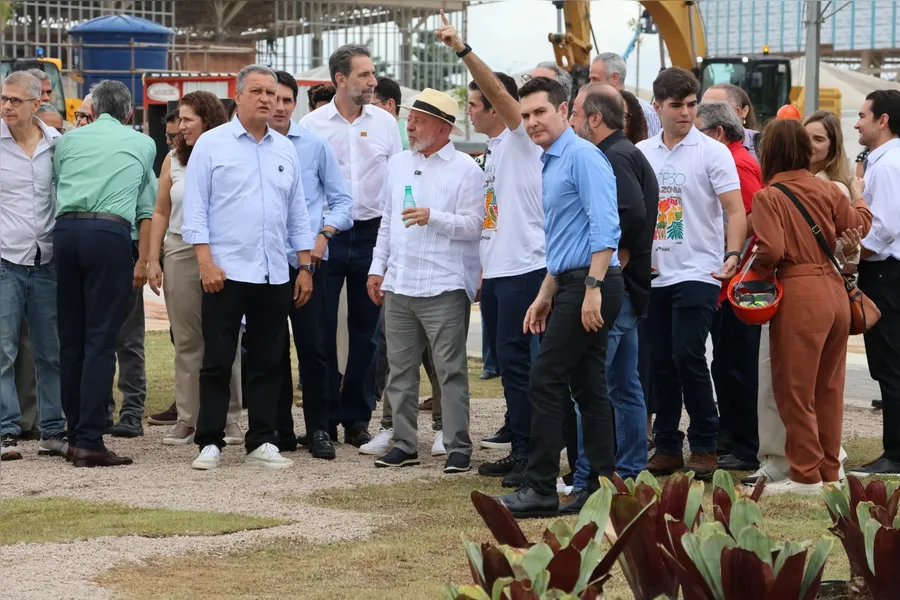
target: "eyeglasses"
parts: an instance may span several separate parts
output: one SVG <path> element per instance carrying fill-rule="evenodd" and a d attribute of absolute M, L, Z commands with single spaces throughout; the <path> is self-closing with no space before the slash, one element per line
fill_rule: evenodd
<path fill-rule="evenodd" d="M 174 142 L 176 138 L 181 134 L 178 133 L 166 133 L 165 136 L 169 142 Z"/>
<path fill-rule="evenodd" d="M 37 98 L 22 98 L 0 95 L 0 106 L 5 105 L 8 101 L 12 107 L 17 108 L 21 106 L 23 102 L 35 100 Z"/>
<path fill-rule="evenodd" d="M 75 121 L 85 121 L 90 124 L 93 120 L 92 116 L 88 113 L 80 112 L 75 112 Z"/>

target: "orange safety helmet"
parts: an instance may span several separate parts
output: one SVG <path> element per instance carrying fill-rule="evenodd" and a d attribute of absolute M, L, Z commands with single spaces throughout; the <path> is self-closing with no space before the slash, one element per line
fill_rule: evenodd
<path fill-rule="evenodd" d="M 734 314 L 744 323 L 750 325 L 761 325 L 769 322 L 777 313 L 783 293 L 782 285 L 774 276 L 764 277 L 752 270 L 747 269 L 740 274 L 735 276 L 728 285 L 727 297 L 732 306 Z M 771 304 L 761 307 L 744 306 L 738 303 L 736 296 L 742 294 L 759 294 L 761 293 L 775 293 L 775 300 Z"/>
<path fill-rule="evenodd" d="M 798 109 L 794 105 L 788 104 L 783 106 L 777 111 L 776 115 L 776 119 L 789 120 L 802 120 L 801 114 Z"/>

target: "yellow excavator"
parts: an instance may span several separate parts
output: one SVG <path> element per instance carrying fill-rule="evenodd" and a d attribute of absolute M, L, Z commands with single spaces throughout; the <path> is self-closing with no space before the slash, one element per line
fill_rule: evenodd
<path fill-rule="evenodd" d="M 653 21 L 667 49 L 673 65 L 693 71 L 701 82 L 701 93 L 713 84 L 730 83 L 744 89 L 750 97 L 760 121 L 764 123 L 775 116 L 780 106 L 793 103 L 803 113 L 804 96 L 802 87 L 791 87 L 791 63 L 788 57 L 769 55 L 768 47 L 764 47 L 761 54 L 751 55 L 708 57 L 702 20 L 694 0 L 643 0 L 644 18 Z M 590 0 L 554 0 L 553 4 L 557 7 L 565 24 L 565 31 L 549 34 L 549 40 L 554 48 L 557 64 L 571 73 L 577 86 L 587 82 L 591 57 L 593 33 L 590 22 Z M 821 89 L 819 105 L 840 115 L 840 91 L 831 89 Z"/>

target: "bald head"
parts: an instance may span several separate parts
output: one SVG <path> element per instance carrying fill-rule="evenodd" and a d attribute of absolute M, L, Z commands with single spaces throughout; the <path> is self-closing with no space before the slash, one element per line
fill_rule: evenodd
<path fill-rule="evenodd" d="M 625 123 L 625 110 L 624 101 L 616 88 L 608 84 L 593 83 L 582 87 L 573 104 L 573 109 L 570 122 L 577 134 L 581 137 L 597 144 L 615 131 L 624 129 Z"/>

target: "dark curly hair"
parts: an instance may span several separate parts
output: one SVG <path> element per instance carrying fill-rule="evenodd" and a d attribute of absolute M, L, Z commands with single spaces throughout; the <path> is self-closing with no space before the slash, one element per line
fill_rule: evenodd
<path fill-rule="evenodd" d="M 647 123 L 642 106 L 635 95 L 625 90 L 621 90 L 620 93 L 628 109 L 628 114 L 625 125 L 624 132 L 627 138 L 634 144 L 635 144 L 648 138 L 648 128 Z"/>
<path fill-rule="evenodd" d="M 207 91 L 196 91 L 186 94 L 181 100 L 178 107 L 189 106 L 201 120 L 204 132 L 228 122 L 227 112 L 223 104 L 215 94 Z M 178 135 L 174 142 L 173 154 L 182 166 L 186 167 L 192 150 L 192 146 L 187 145 L 182 135 Z"/>

